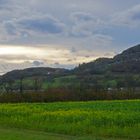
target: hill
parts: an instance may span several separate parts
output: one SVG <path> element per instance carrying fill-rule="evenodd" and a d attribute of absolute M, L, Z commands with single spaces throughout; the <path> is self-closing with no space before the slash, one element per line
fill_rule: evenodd
<path fill-rule="evenodd" d="M 10 80 L 17 80 L 22 78 L 37 77 L 54 77 L 66 75 L 69 71 L 70 70 L 58 68 L 41 67 L 38 68 L 29 68 L 22 70 L 14 70 L 5 74 L 4 75 L 0 77 L 2 81 L 3 80 L 5 81 Z"/>
<path fill-rule="evenodd" d="M 7 79 L 11 78 L 14 79 L 18 79 L 22 77 L 26 77 L 41 76 L 39 77 L 48 76 L 59 76 L 71 74 L 71 73 L 76 74 L 104 74 L 109 72 L 112 73 L 121 73 L 119 74 L 128 73 L 140 73 L 140 44 L 121 52 L 123 53 L 117 55 L 112 58 L 98 58 L 97 60 L 87 63 L 82 64 L 70 71 L 66 69 L 56 68 L 47 68 L 43 67 L 37 68 L 30 68 L 22 70 L 15 70 L 7 73 L 0 77 L 1 78 Z"/>
<path fill-rule="evenodd" d="M 126 50 L 112 58 L 100 58 L 92 62 L 80 65 L 76 68 L 72 70 L 63 69 L 59 68 L 47 68 L 43 67 L 37 68 L 30 68 L 22 70 L 15 70 L 7 73 L 0 77 L 0 102 L 35 102 L 62 101 L 83 100 L 116 99 L 135 99 L 140 98 L 140 45 L 138 45 Z M 3 93 L 9 93 L 7 94 L 1 94 Z"/>
<path fill-rule="evenodd" d="M 117 73 L 121 74 L 125 73 L 138 74 L 140 73 L 140 45 L 137 45 L 124 51 L 120 54 L 117 55 L 112 58 L 100 58 L 92 62 L 91 62 L 84 64 L 81 65 L 74 69 L 74 72 L 78 74 L 88 74 L 86 73 L 93 74 L 100 74 L 111 73 L 115 74 Z"/>
<path fill-rule="evenodd" d="M 23 90 L 25 91 L 45 91 L 49 89 L 53 89 L 53 90 L 58 88 L 61 89 L 61 93 L 62 93 L 62 89 L 68 89 L 68 91 L 72 90 L 73 89 L 77 89 L 77 91 L 81 93 L 80 89 L 85 92 L 84 90 L 89 89 L 93 89 L 96 91 L 112 89 L 117 89 L 119 90 L 123 88 L 124 89 L 132 88 L 138 90 L 140 90 L 139 86 L 140 84 L 140 45 L 138 45 L 128 49 L 117 55 L 112 58 L 100 58 L 94 61 L 87 63 L 79 65 L 79 66 L 72 70 L 63 69 L 59 68 L 49 68 L 45 67 L 35 68 L 30 68 L 22 70 L 15 70 L 7 73 L 0 77 L 0 92 L 16 92 L 20 91 L 22 94 Z"/>

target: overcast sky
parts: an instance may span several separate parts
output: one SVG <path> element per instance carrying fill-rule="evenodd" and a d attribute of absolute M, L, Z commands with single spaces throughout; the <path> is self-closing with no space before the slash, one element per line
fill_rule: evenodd
<path fill-rule="evenodd" d="M 16 69 L 20 69 L 28 67 L 40 66 L 63 67 L 68 68 L 72 68 L 80 63 L 84 62 L 88 62 L 93 60 L 99 57 L 111 57 L 125 49 L 140 43 L 139 41 L 140 33 L 140 0 L 0 0 L 0 73 L 4 73 L 11 70 Z"/>

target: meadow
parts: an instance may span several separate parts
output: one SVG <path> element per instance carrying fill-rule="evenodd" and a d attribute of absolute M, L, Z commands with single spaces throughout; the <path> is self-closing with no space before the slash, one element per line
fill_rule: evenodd
<path fill-rule="evenodd" d="M 0 104 L 0 127 L 3 131 L 3 129 L 13 129 L 17 128 L 19 130 L 25 129 L 26 130 L 38 131 L 50 133 L 59 134 L 77 137 L 99 137 L 108 138 L 140 139 L 140 100 L 126 100 L 124 101 L 101 101 L 79 102 L 74 102 L 42 103 L 36 103 L 6 104 Z M 0 135 L 1 137 L 1 130 Z"/>

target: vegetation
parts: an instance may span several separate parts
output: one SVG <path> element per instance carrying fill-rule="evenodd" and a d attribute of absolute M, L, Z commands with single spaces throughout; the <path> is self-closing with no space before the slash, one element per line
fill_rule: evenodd
<path fill-rule="evenodd" d="M 94 74 L 105 74 L 109 73 L 116 74 L 116 73 L 123 74 L 140 74 L 140 45 L 137 45 L 124 51 L 120 54 L 117 55 L 113 58 L 100 58 L 92 62 L 87 63 L 80 65 L 76 68 L 74 70 L 75 73 L 86 74 L 88 73 L 93 75 Z"/>
<path fill-rule="evenodd" d="M 139 58 L 140 54 L 140 45 L 131 48 L 112 58 L 100 58 L 92 62 L 85 64 L 80 65 L 76 68 L 72 70 L 61 69 L 57 68 L 30 68 L 23 70 L 16 70 L 8 73 L 0 77 L 0 102 L 13 102 L 13 100 L 18 102 L 22 101 L 23 102 L 34 102 L 38 101 L 42 102 L 55 101 L 88 100 L 93 100 L 124 99 L 136 99 L 140 98 L 140 64 L 139 66 L 140 60 Z M 33 98 L 39 98 L 37 100 Z"/>
<path fill-rule="evenodd" d="M 24 139 L 31 140 L 47 140 L 45 139 L 50 140 L 77 140 L 75 139 L 77 138 L 68 136 L 60 135 L 50 134 L 42 132 L 34 131 L 29 131 L 21 129 L 20 130 L 18 129 L 12 129 L 8 128 L 10 129 L 0 129 L 0 139 L 3 140 L 26 140 Z"/>
<path fill-rule="evenodd" d="M 11 136 L 14 140 L 18 140 L 18 136 L 22 134 L 27 139 L 43 139 L 47 138 L 51 140 L 58 139 L 94 140 L 101 140 L 95 137 L 102 137 L 111 140 L 117 139 L 115 140 L 126 139 L 140 139 L 140 73 L 140 45 L 137 45 L 110 59 L 108 58 L 101 58 L 89 63 L 80 65 L 76 68 L 72 70 L 53 68 L 31 68 L 23 70 L 16 70 L 8 73 L 0 77 L 0 103 L 10 103 L 8 104 L 0 104 L 0 139 L 10 140 Z M 88 101 L 90 102 L 77 102 L 45 103 L 48 102 L 54 102 L 57 101 Z M 25 131 L 17 132 L 15 128 L 23 130 L 23 128 L 31 131 L 25 135 Z M 58 136 L 56 136 L 47 134 L 45 132 L 63 134 Z M 31 132 L 32 131 L 43 131 L 42 135 Z M 105 101 L 90 101 L 91 100 L 109 100 Z M 124 100 L 125 99 L 138 99 L 136 100 Z M 9 128 L 7 133 L 4 128 Z M 108 101 L 111 100 L 117 100 L 119 101 Z M 69 136 L 63 136 L 61 135 L 71 135 Z M 21 103 L 23 104 L 16 104 Z"/>
<path fill-rule="evenodd" d="M 20 129 L 10 128 L 2 128 L 4 129 L 0 129 L 0 139 L 3 140 L 26 140 L 24 139 L 31 140 L 128 140 L 124 138 L 103 138 L 95 137 L 95 138 L 92 136 L 71 136 L 65 135 L 55 134 L 43 132 L 36 131 L 32 131 Z"/>
<path fill-rule="evenodd" d="M 132 100 L 128 101 L 105 101 L 99 102 L 101 101 L 91 102 L 78 102 L 58 103 L 36 104 L 38 103 L 32 104 L 0 104 L 0 126 L 4 128 L 8 127 L 9 128 L 15 128 L 35 130 L 63 134 L 77 136 L 108 137 L 117 137 L 135 139 L 140 139 L 140 100 Z"/>

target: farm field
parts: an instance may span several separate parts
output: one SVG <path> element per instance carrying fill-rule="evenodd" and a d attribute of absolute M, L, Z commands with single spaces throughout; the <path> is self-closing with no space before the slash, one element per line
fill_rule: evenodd
<path fill-rule="evenodd" d="M 26 139 L 42 140 L 46 138 L 54 140 L 59 140 L 59 136 L 63 140 L 68 139 L 85 140 L 83 139 L 90 140 L 99 137 L 106 139 L 111 140 L 132 139 L 130 140 L 136 139 L 140 139 L 140 100 L 130 100 L 126 101 L 102 101 L 80 102 L 74 102 L 42 103 L 24 104 L 26 103 L 18 104 L 0 104 L 0 139 L 2 139 L 6 136 L 5 140 L 12 140 L 7 138 L 10 136 L 15 140 L 14 136 L 19 140 L 18 137 L 20 135 L 27 137 Z M 48 133 L 60 134 L 60 136 L 52 135 L 48 135 Z M 35 132 L 29 132 L 34 130 Z M 63 135 L 67 135 L 63 137 Z"/>
<path fill-rule="evenodd" d="M 48 133 L 35 131 L 24 130 L 20 129 L 21 130 L 17 129 L 0 129 L 0 140 L 26 140 L 24 139 L 31 140 L 126 140 L 128 139 L 112 138 L 95 138 L 91 136 L 77 137 L 79 136 L 71 136 L 61 135 Z"/>

